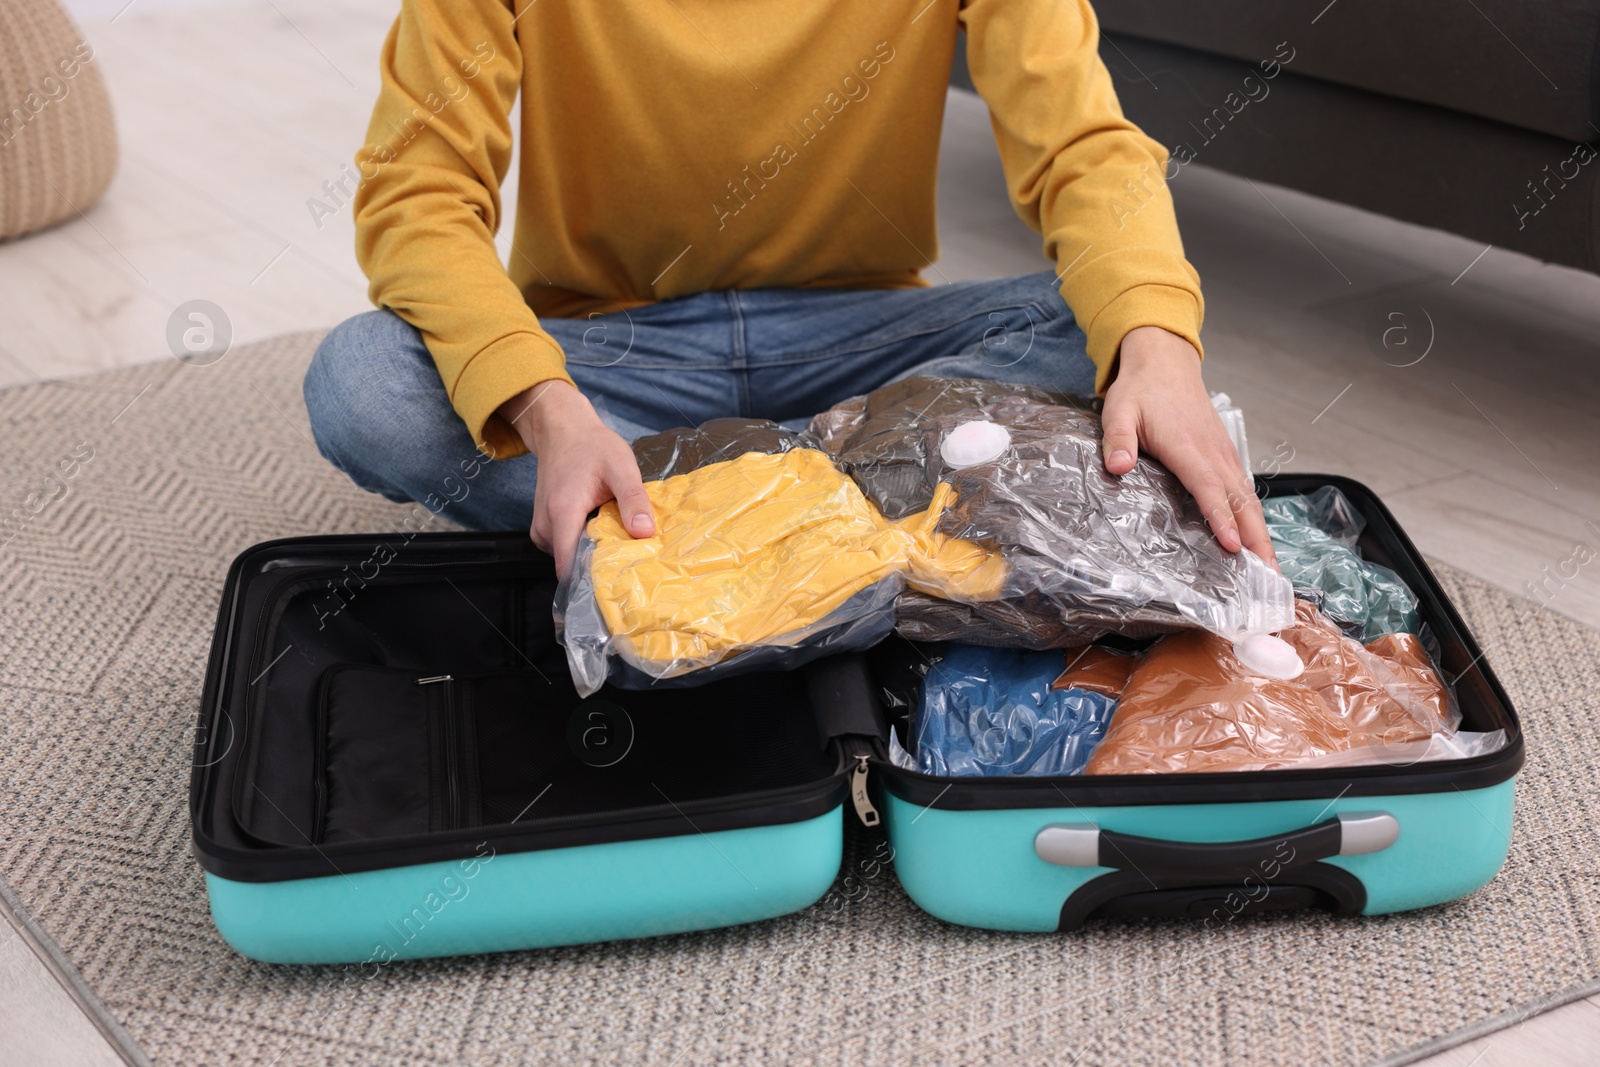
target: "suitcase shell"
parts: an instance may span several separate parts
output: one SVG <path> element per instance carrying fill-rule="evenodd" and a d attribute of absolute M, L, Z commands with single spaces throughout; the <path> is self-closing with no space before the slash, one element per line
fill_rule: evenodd
<path fill-rule="evenodd" d="M 575 698 L 550 621 L 554 566 L 520 534 L 449 534 L 297 538 L 255 546 L 236 559 L 227 578 L 203 694 L 191 786 L 192 845 L 205 873 L 212 915 L 225 940 L 246 956 L 277 963 L 366 963 L 655 935 L 754 921 L 802 909 L 826 893 L 840 867 L 849 748 L 868 749 L 814 706 L 803 677 L 770 674 L 699 688 Z"/>
<path fill-rule="evenodd" d="M 1439 904 L 1472 892 L 1494 878 L 1510 850 L 1514 779 L 1525 755 L 1515 711 L 1460 616 L 1410 540 L 1371 490 L 1349 479 L 1318 475 L 1281 475 L 1260 480 L 1264 489 L 1277 494 L 1304 493 L 1328 484 L 1339 488 L 1368 522 L 1359 543 L 1364 557 L 1394 569 L 1419 598 L 1421 617 L 1438 641 L 1439 667 L 1455 684 L 1466 730 L 1506 730 L 1509 744 L 1495 753 L 1469 759 L 1393 766 L 1191 774 L 959 779 L 925 776 L 880 762 L 873 770 L 900 882 L 915 904 L 937 917 L 962 925 L 1016 931 L 1072 930 L 1097 917 L 1162 916 L 1213 925 L 1247 912 L 1313 906 L 1338 913 L 1382 914 Z"/>
<path fill-rule="evenodd" d="M 1443 764 L 1227 774 L 993 779 L 934 778 L 897 768 L 885 759 L 890 721 L 869 656 L 831 656 L 792 673 L 759 672 L 697 688 L 609 691 L 580 702 L 570 688 L 549 616 L 554 570 L 523 534 L 398 534 L 297 538 L 258 545 L 239 556 L 227 576 L 202 697 L 191 782 L 192 837 L 218 930 L 240 953 L 266 962 L 355 964 L 649 936 L 756 921 L 803 909 L 825 894 L 840 869 L 845 818 L 886 822 L 899 879 L 918 906 L 949 922 L 1005 930 L 1071 930 L 1094 918 L 1149 914 L 1221 923 L 1247 911 L 1308 906 L 1377 915 L 1461 897 L 1494 877 L 1509 849 L 1513 779 L 1524 755 L 1514 712 L 1453 607 L 1388 512 L 1365 487 L 1341 478 L 1281 475 L 1262 484 L 1283 493 L 1337 484 L 1367 518 L 1363 554 L 1398 571 L 1417 594 L 1457 688 L 1467 729 L 1506 729 L 1511 743 L 1493 755 Z"/>

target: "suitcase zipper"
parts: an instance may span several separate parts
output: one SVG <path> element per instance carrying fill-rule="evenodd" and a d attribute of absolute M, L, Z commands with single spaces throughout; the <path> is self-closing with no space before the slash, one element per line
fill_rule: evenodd
<path fill-rule="evenodd" d="M 441 684 L 445 703 L 442 726 L 443 730 L 444 765 L 446 782 L 445 811 L 445 829 L 456 829 L 460 821 L 460 794 L 457 743 L 456 711 L 453 675 L 445 674 L 418 678 L 416 684 L 422 686 Z"/>
<path fill-rule="evenodd" d="M 869 754 L 859 753 L 854 756 L 857 763 L 851 774 L 851 795 L 856 814 L 864 826 L 873 827 L 880 823 L 880 815 L 870 799 L 868 788 Z"/>

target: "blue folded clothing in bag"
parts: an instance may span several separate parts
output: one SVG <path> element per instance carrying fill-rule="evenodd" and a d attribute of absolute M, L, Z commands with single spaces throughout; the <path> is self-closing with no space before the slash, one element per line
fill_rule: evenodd
<path fill-rule="evenodd" d="M 1051 682 L 1063 672 L 1064 660 L 1060 651 L 1029 652 L 952 644 L 944 657 L 927 672 L 916 725 L 914 749 L 918 771 L 941 776 L 1052 776 L 1078 774 L 1107 729 L 1116 701 L 1102 695 L 1075 689 L 1051 690 Z"/>
<path fill-rule="evenodd" d="M 1312 590 L 1320 594 L 1320 609 L 1349 635 L 1363 643 L 1394 633 L 1417 633 L 1420 627 L 1416 596 L 1393 570 L 1363 559 L 1356 544 L 1365 522 L 1336 487 L 1326 486 L 1308 495 L 1270 497 L 1261 502 L 1266 523 L 1283 574 L 1300 590 Z"/>

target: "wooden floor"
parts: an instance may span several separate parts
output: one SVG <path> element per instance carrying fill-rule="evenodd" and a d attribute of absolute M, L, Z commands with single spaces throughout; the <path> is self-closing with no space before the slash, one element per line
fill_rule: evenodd
<path fill-rule="evenodd" d="M 1207 380 L 1245 408 L 1255 468 L 1347 473 L 1377 488 L 1423 551 L 1595 627 L 1600 621 L 1600 279 L 1192 165 L 1173 184 L 1189 255 L 1205 279 Z M 307 206 L 360 145 L 377 87 L 376 57 L 392 6 L 345 0 L 71 0 L 111 88 L 123 154 L 117 177 L 104 200 L 75 221 L 0 249 L 0 386 L 171 358 L 165 339 L 168 317 L 185 300 L 208 299 L 226 311 L 237 345 L 288 331 L 324 329 L 368 307 L 347 212 L 317 221 Z M 947 115 L 940 187 L 942 253 L 934 281 L 1041 270 L 1039 240 L 1018 221 L 1005 200 L 985 109 L 976 98 L 954 92 Z M 0 939 L 0 1065 L 103 1062 L 111 1050 L 19 938 Z M 1600 1044 L 1600 1000 L 1581 1000 L 1425 1061 L 1434 1066 L 1593 1063 Z M 1386 347 L 1373 339 L 1398 323 L 1411 347 Z"/>

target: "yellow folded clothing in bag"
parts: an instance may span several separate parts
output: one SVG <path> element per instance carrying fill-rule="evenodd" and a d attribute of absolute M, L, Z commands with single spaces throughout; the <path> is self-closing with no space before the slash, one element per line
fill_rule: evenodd
<path fill-rule="evenodd" d="M 1007 566 L 996 552 L 936 533 L 938 515 L 953 497 L 948 486 L 941 486 L 928 510 L 891 523 L 821 451 L 800 448 L 777 454 L 751 453 L 646 485 L 657 520 L 657 535 L 636 540 L 627 533 L 614 502 L 606 504 L 589 524 L 575 571 L 584 569 L 613 653 L 652 678 L 667 678 L 715 663 L 734 653 L 763 646 L 792 647 L 817 634 L 873 615 L 881 616 L 872 641 L 886 634 L 892 625 L 892 601 L 907 584 L 924 592 L 976 600 L 999 597 Z M 575 678 L 596 678 L 594 670 L 574 671 Z M 569 656 L 585 642 L 568 640 Z"/>
<path fill-rule="evenodd" d="M 954 505 L 957 493 L 949 483 L 941 482 L 935 489 L 931 504 L 924 511 L 909 515 L 893 524 L 911 539 L 907 562 L 907 578 L 910 589 L 933 596 L 969 603 L 997 600 L 1005 594 L 1004 588 L 1010 569 L 1001 553 L 973 542 L 938 532 L 937 527 L 946 509 Z"/>

